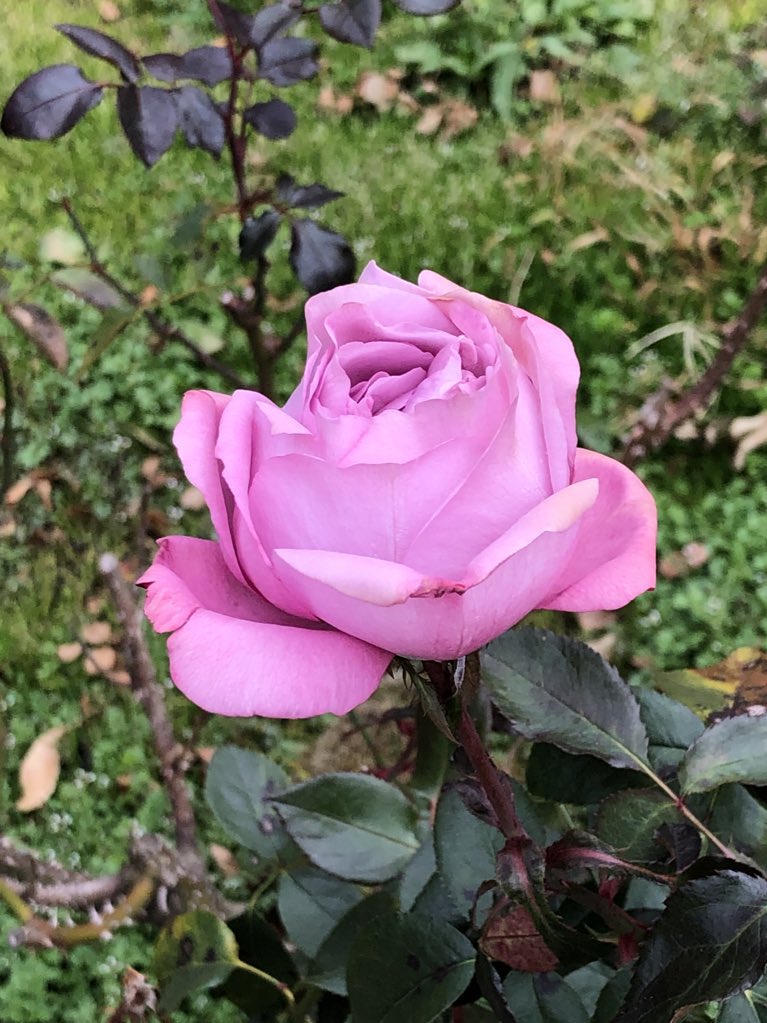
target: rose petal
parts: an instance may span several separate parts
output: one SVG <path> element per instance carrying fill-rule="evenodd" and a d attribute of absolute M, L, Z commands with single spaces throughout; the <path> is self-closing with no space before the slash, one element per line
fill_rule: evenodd
<path fill-rule="evenodd" d="M 636 475 L 613 458 L 578 448 L 575 465 L 575 479 L 594 477 L 599 480 L 599 496 L 592 508 L 585 514 L 578 527 L 578 540 L 571 560 L 560 574 L 557 587 L 541 606 L 548 609 L 574 611 L 611 610 L 621 607 L 641 593 L 655 586 L 657 512 L 652 496 Z"/>
<path fill-rule="evenodd" d="M 168 641 L 171 675 L 176 685 L 190 700 L 209 712 L 225 715 L 299 718 L 324 713 L 344 714 L 367 698 L 376 687 L 391 658 L 391 654 L 333 630 L 287 616 L 232 578 L 215 543 L 184 537 L 166 539 L 155 562 L 140 582 L 148 587 L 147 612 L 158 629 L 176 629 Z"/>

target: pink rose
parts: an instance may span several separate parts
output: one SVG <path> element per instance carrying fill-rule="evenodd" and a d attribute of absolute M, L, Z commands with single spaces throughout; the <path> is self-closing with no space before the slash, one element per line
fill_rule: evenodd
<path fill-rule="evenodd" d="M 216 714 L 303 717 L 326 712 L 345 713 L 372 694 L 394 653 L 421 659 L 452 659 L 480 648 L 536 608 L 581 611 L 618 608 L 655 584 L 656 513 L 653 498 L 635 475 L 615 460 L 576 447 L 575 398 L 579 369 L 571 342 L 560 329 L 529 313 L 465 290 L 427 270 L 413 286 L 370 263 L 357 283 L 314 296 L 307 302 L 308 352 L 304 378 L 282 410 L 257 392 L 239 391 L 230 397 L 204 390 L 187 393 L 174 439 L 188 478 L 205 494 L 219 542 L 175 536 L 162 539 L 156 561 L 139 582 L 148 589 L 145 611 L 158 631 L 169 631 L 170 672 L 177 686 L 195 703 Z"/>

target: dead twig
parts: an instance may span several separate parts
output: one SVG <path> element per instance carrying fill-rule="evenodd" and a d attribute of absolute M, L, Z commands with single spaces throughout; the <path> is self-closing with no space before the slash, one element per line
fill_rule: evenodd
<path fill-rule="evenodd" d="M 767 307 L 767 265 L 761 271 L 757 285 L 745 304 L 739 317 L 725 330 L 721 347 L 708 368 L 694 387 L 676 401 L 659 408 L 651 402 L 648 407 L 654 407 L 658 412 L 650 418 L 637 424 L 631 432 L 622 460 L 627 466 L 632 466 L 664 443 L 683 422 L 701 412 L 709 403 L 729 371 L 736 357 L 744 346 Z"/>

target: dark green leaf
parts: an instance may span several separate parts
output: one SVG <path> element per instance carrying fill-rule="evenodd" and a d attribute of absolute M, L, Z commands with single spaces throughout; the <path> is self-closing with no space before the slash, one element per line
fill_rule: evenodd
<path fill-rule="evenodd" d="M 556 802 L 582 806 L 597 803 L 614 792 L 647 784 L 647 777 L 639 772 L 612 767 L 596 757 L 569 753 L 549 743 L 535 743 L 531 751 L 526 768 L 526 779 L 529 792 L 534 796 Z"/>
<path fill-rule="evenodd" d="M 723 1002 L 716 1018 L 716 1023 L 760 1023 L 759 1016 L 750 998 L 745 994 L 738 994 Z"/>
<path fill-rule="evenodd" d="M 405 868 L 399 881 L 398 886 L 399 907 L 404 913 L 411 910 L 416 900 L 423 891 L 437 870 L 437 866 L 433 832 L 427 838 Z"/>
<path fill-rule="evenodd" d="M 535 975 L 511 971 L 504 982 L 503 989 L 510 1008 L 517 1018 L 525 1023 L 589 1023 L 589 1017 L 583 1004 L 573 989 L 557 973 L 544 973 Z"/>
<path fill-rule="evenodd" d="M 676 769 L 688 747 L 697 739 L 704 729 L 703 723 L 697 715 L 686 706 L 656 691 L 644 688 L 634 688 L 634 692 L 640 707 L 640 714 L 648 733 L 649 741 L 649 759 L 654 770 Z"/>
<path fill-rule="evenodd" d="M 124 299 L 115 288 L 91 271 L 85 268 L 72 266 L 63 268 L 54 272 L 51 277 L 52 283 L 73 293 L 98 309 L 104 310 L 124 305 Z"/>
<path fill-rule="evenodd" d="M 767 869 L 767 809 L 741 785 L 732 784 L 720 786 L 713 795 L 707 822 L 713 832 L 729 846 L 733 846 L 750 857 L 762 867 Z"/>
<path fill-rule="evenodd" d="M 448 924 L 414 914 L 403 916 L 390 912 L 376 916 L 361 932 L 352 950 L 348 965 L 347 980 L 354 1023 L 430 1023 L 460 997 L 473 975 L 476 955 L 474 947 L 466 937 Z"/>
<path fill-rule="evenodd" d="M 170 91 L 152 86 L 125 85 L 117 89 L 117 109 L 120 123 L 132 149 L 147 167 L 152 167 L 171 146 L 179 123 L 179 112 L 173 95 Z"/>
<path fill-rule="evenodd" d="M 345 879 L 363 882 L 381 882 L 394 877 L 412 857 L 421 843 L 417 834 L 417 816 L 414 808 L 398 788 L 369 775 L 336 773 L 324 775 L 290 789 L 275 801 L 289 833 L 314 864 Z"/>
<path fill-rule="evenodd" d="M 362 900 L 362 893 L 355 885 L 341 880 L 311 866 L 294 869 L 280 878 L 278 894 L 278 910 L 285 929 L 292 943 L 309 957 L 314 957 L 325 939 L 350 909 Z"/>
<path fill-rule="evenodd" d="M 282 768 L 262 754 L 225 745 L 217 750 L 208 768 L 205 789 L 206 799 L 217 818 L 230 836 L 256 853 L 261 860 L 278 859 L 284 855 L 290 844 L 271 798 L 288 787 L 289 781 Z"/>
<path fill-rule="evenodd" d="M 484 882 L 494 879 L 497 855 L 505 843 L 501 831 L 481 821 L 466 809 L 456 789 L 446 789 L 438 804 L 434 825 L 434 842 L 439 874 L 451 898 L 464 918 L 468 919 L 473 907 L 478 889 Z"/>
<path fill-rule="evenodd" d="M 325 31 L 332 37 L 340 41 L 366 47 L 372 46 L 381 21 L 381 0 L 336 0 L 336 2 L 322 4 L 319 9 L 320 22 Z"/>
<path fill-rule="evenodd" d="M 294 985 L 298 977 L 292 958 L 285 949 L 278 933 L 259 913 L 251 909 L 228 922 L 237 942 L 240 960 L 256 967 L 290 987 Z M 253 974 L 242 970 L 234 970 L 223 984 L 222 993 L 245 1012 L 251 1014 L 284 1008 L 285 998 L 275 986 Z"/>
<path fill-rule="evenodd" d="M 594 830 L 598 838 L 614 849 L 618 857 L 631 863 L 647 865 L 664 859 L 664 847 L 658 842 L 657 831 L 663 823 L 677 823 L 683 820 L 673 803 L 658 790 L 649 788 L 619 792 L 609 797 L 600 805 Z"/>
<path fill-rule="evenodd" d="M 594 755 L 616 767 L 635 768 L 647 763 L 648 741 L 636 701 L 630 689 L 611 666 L 585 644 L 538 629 L 527 628 L 508 632 L 490 644 L 482 654 L 483 674 L 495 704 L 512 721 L 516 731 L 528 738 L 550 742 L 569 752 Z"/>
<path fill-rule="evenodd" d="M 68 24 L 56 24 L 55 28 L 67 37 L 85 52 L 109 62 L 118 69 L 126 82 L 135 83 L 140 75 L 140 65 L 135 55 L 113 38 L 99 31 L 87 27 Z"/>
<path fill-rule="evenodd" d="M 681 1007 L 722 999 L 756 983 L 767 964 L 767 878 L 745 867 L 715 866 L 709 874 L 689 880 L 668 897 L 664 913 L 644 943 L 630 988 L 627 1003 L 615 1023 L 667 1023 Z"/>
<path fill-rule="evenodd" d="M 743 782 L 767 786 L 767 715 L 755 717 L 745 714 L 723 720 L 709 727 L 691 747 L 680 766 L 679 779 L 684 793 L 703 792 L 728 782 Z"/>
<path fill-rule="evenodd" d="M 297 278 L 310 295 L 348 283 L 354 279 L 356 270 L 356 260 L 353 252 L 347 241 L 340 235 L 308 219 L 293 222 L 290 255 L 290 264 Z"/>
<path fill-rule="evenodd" d="M 162 930 L 156 946 L 153 961 L 153 969 L 159 981 L 162 992 L 158 1009 L 162 1012 L 174 1011 L 186 995 L 193 991 L 218 985 L 226 980 L 239 963 L 238 945 L 234 935 L 225 923 L 209 912 L 195 910 L 177 917 Z"/>
<path fill-rule="evenodd" d="M 357 942 L 360 934 L 370 921 L 384 913 L 392 913 L 395 909 L 392 895 L 387 891 L 378 891 L 351 908 L 339 921 L 332 931 L 327 936 L 318 950 L 307 976 L 308 982 L 327 991 L 343 996 L 347 995 L 347 969 L 350 952 Z"/>
<path fill-rule="evenodd" d="M 593 1017 L 592 1023 L 612 1023 L 625 999 L 631 982 L 632 972 L 631 968 L 625 968 L 618 971 L 607 983 L 600 994 Z"/>
<path fill-rule="evenodd" d="M 570 973 L 565 978 L 569 987 L 574 991 L 583 1004 L 590 1020 L 596 1010 L 596 1006 L 602 991 L 615 974 L 615 970 L 603 963 L 598 961 L 586 965 L 581 968 Z"/>
<path fill-rule="evenodd" d="M 31 140 L 48 140 L 57 138 L 71 130 L 80 119 L 101 100 L 103 93 L 102 87 L 86 78 L 78 67 L 64 63 L 44 68 L 22 81 L 9 98 L 2 115 L 0 130 L 9 137 Z"/>

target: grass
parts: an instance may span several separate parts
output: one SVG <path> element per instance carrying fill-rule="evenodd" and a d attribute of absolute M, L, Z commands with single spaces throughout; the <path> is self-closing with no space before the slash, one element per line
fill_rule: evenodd
<path fill-rule="evenodd" d="M 520 303 L 563 326 L 573 338 L 584 368 L 579 423 L 585 444 L 616 452 L 632 412 L 666 379 L 683 386 L 690 379 L 679 337 L 670 337 L 631 359 L 630 343 L 669 323 L 685 320 L 711 330 L 737 313 L 767 252 L 767 199 L 762 122 L 744 124 L 738 112 L 750 103 L 761 72 L 743 55 L 765 44 L 747 22 L 740 37 L 724 24 L 721 5 L 706 4 L 693 15 L 681 1 L 662 7 L 623 86 L 594 61 L 578 76 L 561 76 L 561 106 L 519 104 L 507 126 L 482 108 L 476 127 L 451 141 L 418 135 L 412 114 L 358 106 L 350 117 L 316 113 L 314 84 L 291 91 L 301 122 L 294 139 L 257 150 L 301 181 L 321 180 L 348 193 L 321 218 L 352 239 L 361 264 L 370 258 L 411 279 L 426 265 L 497 299 L 520 289 Z M 27 264 L 9 276 L 12 295 L 42 302 L 58 316 L 68 335 L 73 371 L 58 375 L 1 320 L 0 343 L 11 357 L 18 402 L 18 476 L 43 466 L 54 474 L 50 509 L 31 490 L 13 512 L 16 532 L 0 546 L 3 593 L 0 683 L 6 738 L 0 782 L 0 828 L 32 846 L 95 872 L 120 864 L 133 823 L 152 830 L 167 827 L 165 798 L 157 783 L 144 719 L 124 693 L 58 660 L 56 646 L 73 639 L 101 596 L 95 563 L 100 552 L 112 548 L 139 567 L 152 552 L 135 538 L 138 502 L 145 500 L 168 528 L 204 534 L 206 518 L 179 506 L 183 483 L 168 438 L 185 388 L 221 385 L 171 346 L 153 352 L 143 327 L 129 328 L 82 381 L 74 374 L 90 345 L 99 317 L 43 282 L 38 251 L 42 234 L 68 226 L 56 200 L 71 194 L 104 259 L 138 286 L 162 273 L 168 296 L 196 292 L 174 306 L 186 328 L 222 335 L 222 356 L 248 374 L 247 354 L 216 308 L 215 295 L 242 274 L 234 256 L 237 224 L 221 219 L 211 230 L 218 247 L 212 256 L 195 244 L 166 247 L 167 230 L 196 205 L 229 199 L 228 168 L 179 144 L 149 173 L 131 158 L 108 100 L 69 136 L 52 145 L 0 141 L 0 204 L 4 249 Z M 739 473 L 732 466 L 732 446 L 724 435 L 713 443 L 676 440 L 640 469 L 659 501 L 661 555 L 696 540 L 709 546 L 709 561 L 683 578 L 666 579 L 619 616 L 622 658 L 667 669 L 715 660 L 737 645 L 764 643 L 767 580 L 767 457 L 757 450 Z M 140 929 L 119 934 L 109 945 L 79 949 L 65 961 L 58 952 L 0 952 L 0 1020 L 16 1023 L 54 1016 L 63 1023 L 90 1023 L 114 997 L 123 964 L 147 967 L 151 934 Z M 93 74 L 104 70 L 47 27 L 58 21 L 96 22 L 91 3 L 30 0 L 8 12 L 0 50 L 0 93 L 5 97 L 20 78 L 46 63 L 76 60 Z M 293 769 L 310 732 L 266 722 L 234 723 L 209 719 L 172 692 L 169 697 L 179 735 L 191 745 L 215 745 L 229 738 L 267 749 Z M 25 817 L 14 810 L 19 757 L 38 733 L 59 722 L 74 728 L 64 741 L 62 781 L 46 808 Z M 180 48 L 200 40 L 202 2 L 177 15 L 171 2 L 136 0 L 114 28 L 124 42 L 149 49 Z M 755 414 L 767 407 L 762 326 L 716 401 L 713 417 Z M 371 55 L 330 44 L 328 82 L 350 91 L 361 68 L 388 68 L 404 30 L 399 19 Z M 288 239 L 280 234 L 274 255 L 273 290 L 283 304 L 299 299 L 286 267 Z M 141 464 L 157 452 L 168 481 L 148 493 Z M 239 1017 L 220 1003 L 207 1010 L 199 1003 L 188 1016 L 223 1023 Z M 287 394 L 302 361 L 298 347 L 280 378 Z M 275 330 L 285 329 L 294 311 L 273 312 Z M 203 769 L 197 764 L 189 777 L 199 797 Z M 221 838 L 206 816 L 204 840 Z M 404 84 L 425 100 L 416 79 Z M 154 641 L 162 671 L 163 643 Z"/>

